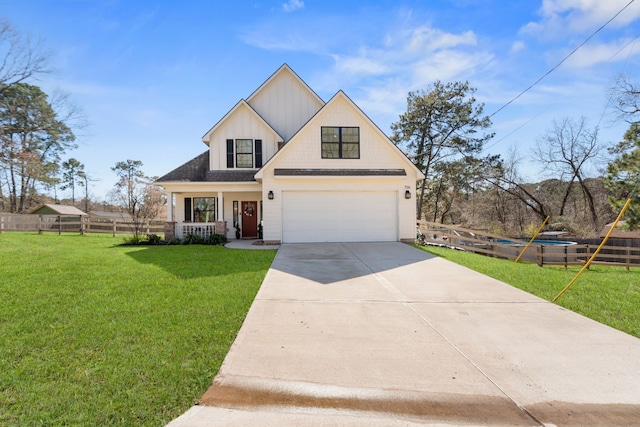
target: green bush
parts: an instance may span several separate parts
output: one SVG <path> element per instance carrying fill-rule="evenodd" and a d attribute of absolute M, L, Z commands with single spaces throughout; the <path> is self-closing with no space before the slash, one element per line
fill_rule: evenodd
<path fill-rule="evenodd" d="M 216 233 L 209 235 L 205 240 L 205 244 L 214 245 L 218 245 L 223 244 L 227 242 L 227 240 L 226 236 L 219 234 L 214 234 Z"/>
<path fill-rule="evenodd" d="M 151 235 L 147 235 L 147 243 L 151 245 L 159 245 L 165 243 L 161 237 L 155 234 L 149 234 Z"/>
<path fill-rule="evenodd" d="M 142 235 L 132 235 L 123 237 L 124 243 L 126 245 L 137 245 L 146 244 L 147 240 Z"/>
<path fill-rule="evenodd" d="M 223 244 L 227 242 L 226 236 L 214 233 L 206 237 L 203 237 L 199 235 L 191 234 L 186 235 L 180 240 L 180 244 L 187 245 L 193 244 L 210 245 L 218 245 Z"/>
<path fill-rule="evenodd" d="M 185 235 L 182 239 L 181 243 L 184 245 L 195 244 L 203 244 L 204 242 L 204 238 L 198 235 L 189 233 Z"/>

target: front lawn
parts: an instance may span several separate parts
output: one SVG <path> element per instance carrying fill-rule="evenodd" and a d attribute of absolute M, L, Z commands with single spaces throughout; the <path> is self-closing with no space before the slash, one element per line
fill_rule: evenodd
<path fill-rule="evenodd" d="M 556 301 L 559 305 L 602 323 L 640 338 L 640 269 L 632 268 L 629 272 L 623 267 L 592 265 L 589 270 L 585 271 L 566 293 Z M 568 267 L 547 266 L 541 267 L 535 264 L 521 262 L 514 264 L 512 260 L 493 258 L 478 254 L 431 246 L 415 246 L 421 249 L 499 280 L 550 301 L 572 280 L 582 267 L 578 266 Z"/>
<path fill-rule="evenodd" d="M 123 238 L 100 235 L 73 235 L 5 233 L 0 237 L 0 425 L 123 425 L 160 426 L 177 417 L 197 401 L 208 387 L 235 337 L 276 252 L 233 250 L 218 246 L 119 246 Z"/>

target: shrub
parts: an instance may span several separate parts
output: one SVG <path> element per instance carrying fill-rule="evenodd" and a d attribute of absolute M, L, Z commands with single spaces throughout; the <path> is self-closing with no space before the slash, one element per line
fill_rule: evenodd
<path fill-rule="evenodd" d="M 214 245 L 218 245 L 223 244 L 227 242 L 227 240 L 226 236 L 219 234 L 214 234 L 216 233 L 209 235 L 205 240 L 205 244 Z"/>
<path fill-rule="evenodd" d="M 139 235 L 135 234 L 132 235 L 123 237 L 124 243 L 126 245 L 137 245 L 144 244 L 146 243 L 146 239 Z"/>
<path fill-rule="evenodd" d="M 159 245 L 164 243 L 163 239 L 159 236 L 155 234 L 149 234 L 151 235 L 147 235 L 147 240 L 148 244 L 153 245 Z"/>
<path fill-rule="evenodd" d="M 182 239 L 181 243 L 184 245 L 193 244 L 203 244 L 204 242 L 204 238 L 198 235 L 189 233 L 185 235 Z"/>

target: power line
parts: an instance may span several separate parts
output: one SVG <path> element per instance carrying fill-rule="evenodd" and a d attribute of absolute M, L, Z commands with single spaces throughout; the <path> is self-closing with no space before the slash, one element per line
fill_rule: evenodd
<path fill-rule="evenodd" d="M 606 112 L 610 105 L 613 98 L 614 94 L 613 90 L 610 90 L 609 97 L 605 106 L 598 122 L 597 127 L 599 126 L 605 116 Z M 608 59 L 610 61 L 622 51 L 637 40 L 640 36 L 639 32 L 633 39 L 627 43 Z M 623 69 L 627 66 L 629 59 L 633 50 L 633 46 L 627 55 L 627 58 L 624 64 Z"/>
<path fill-rule="evenodd" d="M 579 45 L 574 49 L 567 55 L 556 65 L 548 71 L 528 87 L 493 113 L 488 116 L 492 117 L 499 112 L 508 106 L 539 83 L 546 77 L 554 71 L 561 65 L 592 38 L 597 34 L 610 23 L 628 7 L 636 0 L 632 0 L 626 5 L 604 24 L 600 27 Z"/>
<path fill-rule="evenodd" d="M 521 129 L 526 126 L 550 108 L 551 107 L 547 106 L 534 116 L 500 139 L 492 143 L 485 147 L 483 147 L 483 152 L 488 150 L 509 137 Z"/>

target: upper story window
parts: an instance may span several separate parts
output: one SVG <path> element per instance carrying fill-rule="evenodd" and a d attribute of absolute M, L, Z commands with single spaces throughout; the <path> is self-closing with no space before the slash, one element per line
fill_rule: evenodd
<path fill-rule="evenodd" d="M 262 140 L 258 139 L 254 140 L 252 139 L 226 139 L 227 157 L 227 168 L 262 168 Z"/>
<path fill-rule="evenodd" d="M 359 140 L 359 127 L 321 127 L 321 150 L 323 159 L 360 159 Z"/>
<path fill-rule="evenodd" d="M 236 139 L 235 143 L 236 161 L 236 168 L 253 168 L 253 140 L 249 139 Z"/>

